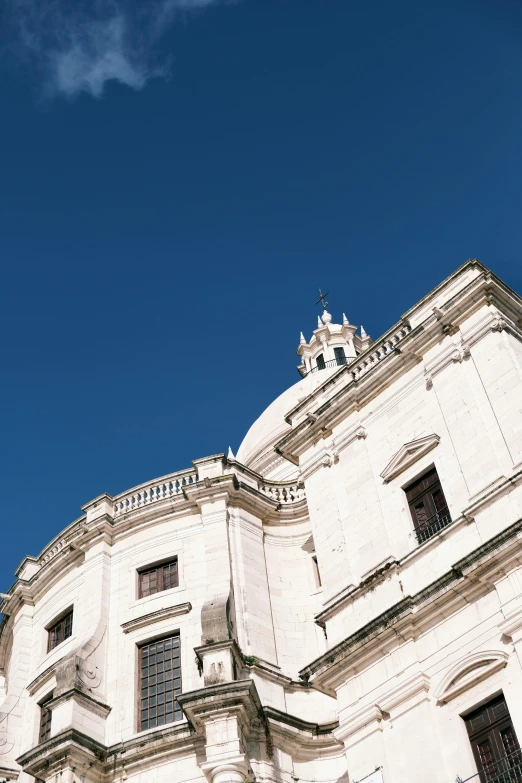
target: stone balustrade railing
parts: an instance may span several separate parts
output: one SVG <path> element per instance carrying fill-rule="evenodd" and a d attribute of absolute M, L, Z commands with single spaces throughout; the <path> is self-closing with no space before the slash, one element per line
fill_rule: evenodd
<path fill-rule="evenodd" d="M 266 482 L 259 483 L 259 490 L 278 503 L 285 505 L 291 504 L 303 500 L 306 496 L 304 487 L 301 483 L 296 481 L 290 482 Z"/>
<path fill-rule="evenodd" d="M 180 495 L 185 487 L 199 481 L 196 469 L 192 468 L 180 471 L 143 484 L 114 497 L 114 514 L 115 518 L 168 498 Z M 273 500 L 282 505 L 287 505 L 301 501 L 306 498 L 304 486 L 299 481 L 281 482 L 262 481 L 259 476 L 258 485 L 259 490 Z M 58 537 L 48 545 L 38 558 L 39 565 L 43 566 L 60 554 L 63 550 L 68 549 L 83 535 L 85 517 L 81 517 L 73 523 Z"/>
<path fill-rule="evenodd" d="M 389 355 L 395 352 L 401 342 L 411 331 L 410 323 L 404 322 L 397 329 L 372 345 L 360 358 L 359 360 L 351 364 L 350 369 L 354 379 L 357 380 L 362 377 L 372 369 L 381 361 Z"/>
<path fill-rule="evenodd" d="M 43 566 L 58 555 L 63 550 L 69 548 L 74 541 L 82 535 L 82 530 L 80 526 L 84 519 L 83 517 L 70 525 L 61 537 L 54 540 L 43 551 L 38 558 L 38 562 L 40 566 Z"/>
<path fill-rule="evenodd" d="M 181 494 L 185 486 L 196 483 L 198 479 L 196 470 L 192 468 L 177 472 L 143 484 L 119 495 L 114 498 L 114 515 L 117 517 L 159 501 Z"/>

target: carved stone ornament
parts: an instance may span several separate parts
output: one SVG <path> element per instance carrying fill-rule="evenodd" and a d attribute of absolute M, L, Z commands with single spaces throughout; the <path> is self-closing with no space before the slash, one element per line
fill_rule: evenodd
<path fill-rule="evenodd" d="M 394 478 L 420 458 L 438 445 L 440 441 L 440 437 L 436 434 L 432 434 L 411 442 L 404 444 L 392 458 L 380 475 L 386 483 Z"/>
<path fill-rule="evenodd" d="M 322 465 L 326 467 L 330 467 L 338 462 L 339 458 L 339 453 L 334 449 L 326 451 L 321 461 Z"/>

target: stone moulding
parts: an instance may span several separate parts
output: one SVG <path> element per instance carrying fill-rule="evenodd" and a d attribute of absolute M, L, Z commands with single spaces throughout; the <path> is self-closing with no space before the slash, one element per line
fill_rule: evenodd
<path fill-rule="evenodd" d="M 380 474 L 386 484 L 397 476 L 438 445 L 440 441 L 440 437 L 435 434 L 431 434 L 407 443 L 402 446 L 395 454 Z"/>
<path fill-rule="evenodd" d="M 320 430 L 326 428 L 332 429 L 348 411 L 360 410 L 382 390 L 384 384 L 389 384 L 420 361 L 427 351 L 441 341 L 441 320 L 432 312 L 423 322 L 412 326 L 411 330 L 402 336 L 399 344 L 383 356 L 375 356 L 375 343 L 363 354 L 359 356 L 355 373 L 352 365 L 343 367 L 337 378 L 347 378 L 347 382 L 316 409 L 312 408 L 325 393 L 327 382 L 319 387 L 294 409 L 287 414 L 286 419 L 292 428 L 275 445 L 275 451 L 294 464 L 298 464 L 300 455 L 316 440 Z M 467 267 L 478 269 L 479 274 L 473 278 L 444 305 L 444 321 L 452 325 L 450 330 L 443 330 L 443 334 L 453 333 L 472 314 L 482 307 L 495 306 L 494 318 L 489 318 L 481 336 L 492 330 L 499 330 L 499 312 L 504 319 L 502 329 L 510 327 L 520 335 L 520 330 L 514 324 L 519 322 L 521 310 L 521 299 L 477 260 L 472 260 L 459 269 L 453 277 L 459 276 Z M 470 341 L 466 334 L 466 340 L 457 345 L 453 340 L 444 356 L 450 362 L 464 360 L 469 354 Z M 403 316 L 401 323 L 408 323 L 413 317 L 415 308 Z M 314 423 L 308 418 L 307 413 L 313 413 Z M 428 367 L 426 380 L 430 381 L 431 375 Z M 389 332 L 379 342 L 386 342 Z"/>
<path fill-rule="evenodd" d="M 150 624 L 191 612 L 192 606 L 190 602 L 186 602 L 173 606 L 164 608 L 141 616 L 126 622 L 121 625 L 122 630 L 127 633 Z"/>
<path fill-rule="evenodd" d="M 308 733 L 316 737 L 323 736 L 331 736 L 334 740 L 332 732 L 338 728 L 339 724 L 338 720 L 332 721 L 328 723 L 322 724 L 310 722 L 293 715 L 281 711 L 275 708 L 267 706 L 264 709 L 265 716 L 270 720 L 293 727 L 299 731 Z"/>
<path fill-rule="evenodd" d="M 153 765 L 157 765 L 158 757 L 165 753 L 170 758 L 175 751 L 186 755 L 187 748 L 194 749 L 195 735 L 185 720 L 145 734 L 141 733 L 130 739 L 111 746 L 105 746 L 75 729 L 69 729 L 42 743 L 25 753 L 16 760 L 27 774 L 49 779 L 49 770 L 59 775 L 63 770 L 64 762 L 90 766 L 99 781 L 109 775 L 111 780 L 114 774 L 138 765 L 138 769 L 142 771 Z M 15 780 L 19 773 L 9 779 Z M 155 750 L 151 756 L 151 746 Z M 0 767 L 0 777 L 4 769 Z"/>
<path fill-rule="evenodd" d="M 344 744 L 345 748 L 348 748 L 374 733 L 382 730 L 383 713 L 378 705 L 368 705 L 350 716 L 349 720 L 344 722 L 333 732 L 336 739 Z"/>
<path fill-rule="evenodd" d="M 275 708 L 266 706 L 263 710 L 271 736 L 277 741 L 277 747 L 283 746 L 286 752 L 293 752 L 301 761 L 316 759 L 319 752 L 321 759 L 342 757 L 344 750 L 342 744 L 335 735 L 339 725 L 337 720 L 322 724 L 313 723 L 288 713 L 283 712 Z"/>
<path fill-rule="evenodd" d="M 428 695 L 430 688 L 430 678 L 425 674 L 421 672 L 417 672 L 395 688 L 383 695 L 378 701 L 379 706 L 383 714 L 388 714 L 393 719 L 403 714 L 421 702 L 428 699 Z"/>
<path fill-rule="evenodd" d="M 432 608 L 433 602 L 451 595 L 458 598 L 454 588 L 467 582 L 466 576 L 482 567 L 496 567 L 491 557 L 493 553 L 512 548 L 516 550 L 522 537 L 522 518 L 514 523 L 453 565 L 451 569 L 434 582 L 413 596 L 407 596 L 351 635 L 333 647 L 299 672 L 300 677 L 307 682 L 314 678 L 318 683 L 335 677 L 334 672 L 341 663 L 361 649 L 370 641 L 407 618 L 410 624 L 414 614 L 416 623 L 421 623 L 423 611 L 428 607 Z M 477 589 L 476 582 L 471 582 L 468 589 Z"/>
<path fill-rule="evenodd" d="M 19 775 L 19 771 L 2 765 L 0 763 L 0 780 L 9 781 L 13 781 L 18 779 Z"/>
<path fill-rule="evenodd" d="M 67 691 L 52 699 L 48 703 L 49 709 L 53 709 L 67 701 L 73 699 L 96 715 L 105 719 L 110 713 L 112 708 L 108 705 L 96 699 L 90 694 L 75 687 Z"/>
<path fill-rule="evenodd" d="M 457 661 L 449 670 L 435 691 L 434 696 L 439 704 L 446 703 L 496 672 L 501 670 L 508 664 L 509 654 L 502 650 L 484 650 L 467 655 Z"/>
<path fill-rule="evenodd" d="M 86 764 L 99 771 L 101 766 L 107 757 L 107 747 L 75 729 L 69 729 L 53 737 L 20 756 L 16 761 L 22 768 L 24 772 L 37 778 L 43 778 L 49 775 L 49 769 L 58 764 L 57 773 L 62 768 L 64 760 L 73 761 L 80 764 Z"/>

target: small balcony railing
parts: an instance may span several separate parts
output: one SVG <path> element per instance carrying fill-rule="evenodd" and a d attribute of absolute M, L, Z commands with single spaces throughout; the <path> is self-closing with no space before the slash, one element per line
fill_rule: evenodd
<path fill-rule="evenodd" d="M 306 377 L 306 375 L 322 370 L 333 367 L 346 365 L 356 360 L 353 358 L 349 359 L 345 356 L 342 357 L 337 357 L 334 359 L 326 361 L 320 366 L 312 367 L 310 371 L 306 373 L 303 377 Z"/>
<path fill-rule="evenodd" d="M 450 524 L 452 521 L 448 508 L 446 507 L 428 519 L 423 523 L 417 527 L 415 531 L 418 543 L 421 544 L 428 540 Z"/>
<path fill-rule="evenodd" d="M 492 760 L 488 765 L 478 772 L 464 780 L 459 777 L 456 778 L 456 783 L 497 783 L 522 783 L 522 751 L 517 749 L 510 754 L 497 760 Z"/>

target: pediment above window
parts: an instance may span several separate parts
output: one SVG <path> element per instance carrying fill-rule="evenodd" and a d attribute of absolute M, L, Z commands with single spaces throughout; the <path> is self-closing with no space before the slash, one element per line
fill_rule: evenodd
<path fill-rule="evenodd" d="M 449 701 L 506 666 L 509 656 L 505 651 L 497 650 L 481 651 L 470 654 L 461 659 L 448 671 L 434 694 L 439 703 L 445 703 Z"/>
<path fill-rule="evenodd" d="M 386 483 L 394 478 L 420 458 L 437 446 L 440 441 L 440 437 L 434 433 L 403 445 L 392 458 L 380 475 Z"/>

